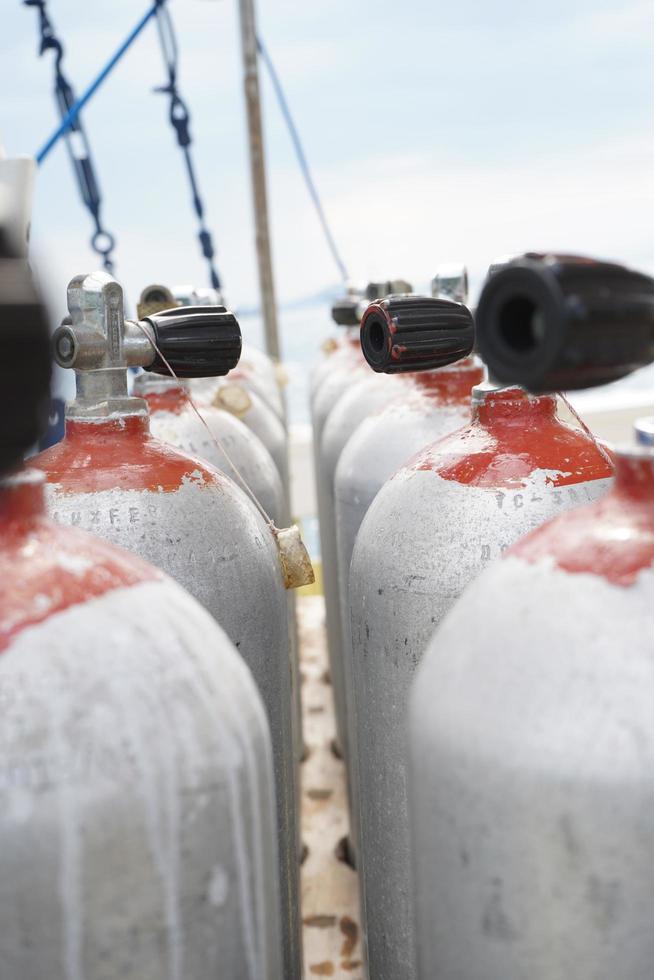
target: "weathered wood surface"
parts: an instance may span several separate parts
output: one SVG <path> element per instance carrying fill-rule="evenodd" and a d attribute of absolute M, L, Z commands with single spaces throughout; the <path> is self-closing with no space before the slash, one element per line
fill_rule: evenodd
<path fill-rule="evenodd" d="M 344 764 L 335 757 L 331 747 L 335 732 L 334 712 L 331 687 L 329 683 L 324 621 L 324 602 L 321 596 L 303 596 L 297 603 L 300 636 L 304 738 L 309 753 L 302 766 L 302 834 L 308 853 L 302 867 L 302 904 L 305 980 L 323 976 L 346 980 L 364 980 L 358 895 L 356 875 L 349 865 L 337 857 L 337 851 L 348 830 Z"/>

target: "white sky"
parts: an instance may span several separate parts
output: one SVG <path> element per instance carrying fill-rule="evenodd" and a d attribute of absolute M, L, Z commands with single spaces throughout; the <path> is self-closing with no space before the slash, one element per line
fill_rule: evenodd
<path fill-rule="evenodd" d="M 467 261 L 477 284 L 494 255 L 528 249 L 559 249 L 615 258 L 654 273 L 653 211 L 654 101 L 654 2 L 596 0 L 485 0 L 383 2 L 379 0 L 259 0 L 260 29 L 282 78 L 340 248 L 355 279 L 404 276 L 423 288 L 439 261 Z M 165 79 L 152 23 L 84 113 L 103 191 L 105 224 L 118 235 L 117 272 L 132 300 L 149 281 L 205 281 L 179 153 L 166 122 L 167 100 L 151 90 Z M 192 110 L 198 169 L 229 300 L 237 306 L 256 303 L 257 291 L 235 0 L 171 0 L 181 46 L 180 87 Z M 282 120 L 264 78 L 266 135 L 278 297 L 288 300 L 327 288 L 338 279 L 300 178 Z M 3 0 L 0 46 L 0 138 L 9 154 L 34 153 L 55 125 L 51 56 L 36 59 L 36 13 L 16 0 Z M 99 265 L 89 248 L 90 220 L 79 202 L 63 144 L 40 169 L 33 219 L 33 251 L 61 314 L 69 277 Z M 147 7 L 148 0 L 49 0 L 50 15 L 66 46 L 66 71 L 79 93 Z"/>

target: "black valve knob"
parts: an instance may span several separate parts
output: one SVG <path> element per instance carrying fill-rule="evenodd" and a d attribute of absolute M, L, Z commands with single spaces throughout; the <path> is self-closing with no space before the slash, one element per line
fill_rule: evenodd
<path fill-rule="evenodd" d="M 426 370 L 442 367 L 470 354 L 473 348 L 475 332 L 472 314 L 465 305 L 449 300 L 415 295 L 405 296 L 392 296 L 374 302 L 365 310 L 361 322 L 361 346 L 365 357 L 374 371 L 382 373 L 395 373 Z"/>
<path fill-rule="evenodd" d="M 12 257 L 6 244 L 0 239 L 0 420 L 0 474 L 7 473 L 22 460 L 25 452 L 36 442 L 47 426 L 50 390 L 51 367 L 50 336 L 47 312 L 34 285 L 26 260 Z"/>
<path fill-rule="evenodd" d="M 486 282 L 476 312 L 478 349 L 493 378 L 504 383 L 518 383 L 536 393 L 585 388 L 611 382 L 654 360 L 654 279 L 618 264 L 575 256 L 528 253 L 499 268 Z"/>
<path fill-rule="evenodd" d="M 225 375 L 237 365 L 241 354 L 241 330 L 236 317 L 223 306 L 194 306 L 174 308 L 148 316 L 144 321 L 153 328 L 155 343 L 179 378 L 210 377 Z M 158 353 L 154 360 L 146 369 L 151 372 L 169 376 L 170 372 Z"/>

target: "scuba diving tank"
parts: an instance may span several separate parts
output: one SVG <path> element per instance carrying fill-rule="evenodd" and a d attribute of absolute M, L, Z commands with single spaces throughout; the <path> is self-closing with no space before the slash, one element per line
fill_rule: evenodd
<path fill-rule="evenodd" d="M 152 435 L 194 456 L 200 456 L 225 474 L 241 488 L 240 475 L 278 527 L 287 523 L 287 509 L 281 479 L 271 456 L 255 435 L 232 414 L 209 404 L 202 407 L 201 414 L 205 425 L 198 417 L 189 400 L 187 382 L 145 372 L 135 377 L 133 393 L 145 399 L 148 405 Z M 163 287 L 152 285 L 143 290 L 137 309 L 140 319 L 176 305 L 172 295 Z"/>
<path fill-rule="evenodd" d="M 283 422 L 285 416 L 285 408 L 279 382 L 280 373 L 277 364 L 265 353 L 251 344 L 243 344 L 241 357 L 231 379 L 240 383 L 247 389 L 251 389 L 263 399 Z M 173 287 L 171 294 L 177 304 L 188 306 L 199 305 L 223 306 L 223 298 L 216 289 L 184 285 Z M 206 379 L 203 385 L 204 391 L 211 390 L 211 383 Z M 195 382 L 191 388 L 199 387 L 199 383 Z"/>
<path fill-rule="evenodd" d="M 132 393 L 146 400 L 150 415 L 150 426 L 153 436 L 194 456 L 200 456 L 222 472 L 242 489 L 239 473 L 276 525 L 281 526 L 287 522 L 287 507 L 280 476 L 271 456 L 256 436 L 233 415 L 211 405 L 202 405 L 201 414 L 210 431 L 205 428 L 188 401 L 185 385 L 170 378 L 157 377 L 144 373 L 135 379 Z"/>
<path fill-rule="evenodd" d="M 239 362 L 240 368 L 244 355 L 247 360 L 249 375 L 256 371 L 260 384 L 249 383 L 245 373 L 234 377 L 233 368 L 229 378 L 219 377 L 195 378 L 190 383 L 190 391 L 198 405 L 214 408 L 232 415 L 252 432 L 269 452 L 276 466 L 284 487 L 286 514 L 290 513 L 289 508 L 288 434 L 285 427 L 283 410 L 277 380 L 276 365 L 265 353 L 250 345 L 243 345 Z M 165 290 L 174 305 L 181 302 L 188 306 L 205 304 L 221 307 L 221 296 L 216 290 L 187 286 L 176 286 L 173 291 Z M 141 301 L 147 301 L 151 295 L 157 298 L 157 290 L 163 287 L 152 286 L 142 294 Z M 277 392 L 274 398 L 271 391 Z"/>
<path fill-rule="evenodd" d="M 309 389 L 311 401 L 324 378 L 344 354 L 356 357 L 356 342 L 360 317 L 367 304 L 363 291 L 353 285 L 349 285 L 344 295 L 336 299 L 331 306 L 331 318 L 337 326 L 344 329 L 339 330 L 337 335 L 328 337 L 321 345 L 323 358 L 311 368 Z"/>
<path fill-rule="evenodd" d="M 599 501 L 558 516 L 516 544 L 465 591 L 428 646 L 410 698 L 410 794 L 419 976 L 424 980 L 459 977 L 469 980 L 640 980 L 651 975 L 654 956 L 651 910 L 654 899 L 654 836 L 649 819 L 654 778 L 654 454 L 648 445 L 617 448 L 615 486 Z M 624 373 L 654 357 L 654 280 L 611 263 L 579 265 L 554 257 L 541 263 L 521 261 L 502 270 L 477 309 L 480 346 L 492 351 L 494 373 L 545 389 L 557 390 L 562 374 L 569 390 Z M 521 326 L 515 307 L 530 313 Z"/>
<path fill-rule="evenodd" d="M 330 369 L 314 392 L 312 407 L 313 449 L 317 507 L 319 524 L 321 562 L 330 668 L 334 673 L 334 690 L 336 702 L 336 739 L 334 744 L 338 754 L 345 756 L 346 741 L 344 705 L 338 694 L 342 692 L 341 669 L 341 635 L 333 495 L 333 476 L 340 451 L 355 426 L 379 404 L 379 399 L 384 397 L 379 379 L 369 368 L 362 355 L 357 331 L 355 336 L 348 336 L 341 355 L 333 355 Z M 323 440 L 326 424 L 342 397 L 352 391 L 343 411 L 339 413 L 325 444 Z M 394 284 L 388 281 L 368 283 L 366 294 L 372 298 L 387 294 Z M 358 323 L 365 307 L 359 303 L 352 306 L 352 314 Z M 409 283 L 400 282 L 402 286 L 410 289 Z M 342 432 L 348 433 L 343 441 Z"/>
<path fill-rule="evenodd" d="M 288 460 L 288 434 L 284 424 L 277 414 L 253 388 L 247 388 L 238 381 L 233 381 L 228 378 L 211 379 L 212 383 L 206 386 L 203 378 L 193 386 L 192 391 L 194 398 L 198 405 L 210 405 L 230 413 L 245 425 L 263 444 L 273 459 L 282 480 L 282 484 L 288 501 L 290 484 Z"/>
<path fill-rule="evenodd" d="M 358 768 L 360 827 L 358 858 L 371 974 L 380 980 L 407 980 L 414 977 L 414 932 L 410 900 L 405 744 L 406 707 L 409 684 L 433 631 L 468 582 L 515 540 L 557 512 L 595 499 L 608 490 L 612 465 L 589 436 L 558 421 L 555 395 L 531 396 L 522 388 L 486 382 L 473 388 L 471 423 L 423 450 L 396 473 L 377 494 L 362 523 L 353 551 L 350 573 L 350 601 L 352 629 L 352 712 Z"/>
<path fill-rule="evenodd" d="M 273 742 L 277 796 L 285 976 L 300 976 L 296 804 L 291 667 L 286 595 L 276 538 L 245 494 L 216 469 L 151 437 L 147 408 L 144 400 L 127 396 L 127 366 L 140 366 L 159 374 L 168 371 L 154 347 L 155 343 L 180 378 L 229 370 L 239 358 L 240 332 L 234 316 L 218 307 L 179 308 L 157 313 L 137 323 L 124 319 L 121 285 L 104 273 L 74 277 L 67 290 L 70 316 L 54 334 L 55 356 L 61 365 L 76 369 L 77 398 L 68 408 L 65 440 L 32 460 L 46 475 L 48 507 L 57 522 L 82 527 L 153 562 L 190 590 L 220 623 L 252 671 L 266 706 Z"/>
<path fill-rule="evenodd" d="M 260 440 L 233 414 L 210 403 L 202 405 L 200 421 L 189 400 L 187 382 L 146 372 L 136 376 L 132 392 L 147 401 L 152 435 L 194 456 L 199 456 L 221 471 L 243 490 L 242 479 L 279 528 L 289 523 L 288 504 L 277 468 L 272 458 Z M 295 755 L 299 766 L 303 753 L 301 702 L 294 592 L 290 591 L 286 593 L 289 610 L 289 631 L 292 648 L 291 658 L 293 671 Z M 178 305 L 166 287 L 152 285 L 143 290 L 137 309 L 139 317 L 144 317 Z"/>
<path fill-rule="evenodd" d="M 351 639 L 349 601 L 348 597 L 350 564 L 355 541 L 364 516 L 380 488 L 406 461 L 422 448 L 457 429 L 470 418 L 470 390 L 483 379 L 483 369 L 477 358 L 469 356 L 474 340 L 474 327 L 471 313 L 462 303 L 439 299 L 419 301 L 412 298 L 408 313 L 416 312 L 415 336 L 421 347 L 421 359 L 417 364 L 409 349 L 403 350 L 399 359 L 380 358 L 376 343 L 377 332 L 388 333 L 394 313 L 392 300 L 373 303 L 364 314 L 361 326 L 361 348 L 374 370 L 406 372 L 401 390 L 391 388 L 381 407 L 367 417 L 350 437 L 340 455 L 334 480 L 334 499 L 338 571 L 339 607 L 342 629 L 340 675 L 331 667 L 336 702 L 346 711 Z M 437 356 L 439 366 L 424 370 L 424 360 L 430 353 Z M 345 712 L 344 725 L 349 730 L 352 721 Z M 342 684 L 341 692 L 336 693 L 337 676 Z M 324 433 L 331 424 L 331 416 Z"/>
<path fill-rule="evenodd" d="M 411 344 L 414 333 L 424 345 L 417 357 L 421 367 L 429 368 L 428 358 L 431 353 L 434 363 L 446 364 L 451 354 L 443 337 L 442 353 L 429 350 L 429 338 L 422 332 L 426 317 L 430 325 L 429 311 L 441 301 L 426 297 L 407 307 L 399 296 L 391 305 L 377 308 L 389 311 L 388 317 L 406 318 L 406 308 L 410 310 L 407 322 L 399 327 L 401 337 L 405 337 L 404 328 L 412 332 L 407 347 L 400 352 L 400 345 L 393 346 L 394 356 L 388 368 L 390 377 L 380 374 L 375 360 L 369 360 L 359 379 L 353 377 L 348 387 L 341 393 L 324 422 L 320 445 L 316 460 L 316 481 L 321 540 L 321 552 L 330 671 L 335 697 L 338 749 L 347 762 L 347 728 L 343 668 L 343 621 L 350 616 L 341 604 L 343 585 L 339 575 L 334 488 L 335 473 L 343 449 L 364 420 L 377 412 L 410 384 L 403 372 L 417 365 Z M 387 353 L 387 338 L 373 329 L 376 318 L 370 317 L 369 334 L 372 345 L 380 340 L 384 350 L 372 349 L 378 360 Z M 466 309 L 465 314 L 469 326 L 468 337 L 472 345 L 473 330 L 470 315 Z M 359 341 L 359 354 L 361 358 L 361 345 Z"/>
<path fill-rule="evenodd" d="M 316 367 L 311 386 L 311 412 L 315 443 L 319 444 L 325 419 L 341 393 L 346 389 L 353 376 L 353 372 L 363 371 L 367 375 L 367 367 L 361 354 L 358 329 L 361 316 L 369 302 L 390 294 L 403 294 L 412 292 L 412 286 L 407 282 L 399 279 L 390 281 L 369 282 L 362 297 L 347 298 L 343 301 L 337 301 L 332 307 L 332 317 L 343 330 L 336 347 L 323 363 L 324 367 L 319 372 Z"/>
<path fill-rule="evenodd" d="M 45 518 L 42 473 L 16 469 L 47 421 L 50 350 L 47 316 L 32 286 L 26 262 L 0 257 L 0 412 L 7 421 L 0 436 L 0 774 L 0 973 L 8 978 L 99 978 L 203 980 L 210 976 L 282 979 L 271 744 L 263 708 L 252 678 L 224 632 L 181 587 L 142 560 L 79 530 L 58 526 Z"/>

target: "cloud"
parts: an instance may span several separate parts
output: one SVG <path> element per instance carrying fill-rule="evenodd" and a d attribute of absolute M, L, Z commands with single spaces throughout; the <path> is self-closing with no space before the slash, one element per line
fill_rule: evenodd
<path fill-rule="evenodd" d="M 586 42 L 594 44 L 605 42 L 615 50 L 619 46 L 626 45 L 630 48 L 644 46 L 651 47 L 651 39 L 654 32 L 654 6 L 650 0 L 639 0 L 635 3 L 624 3 L 604 9 L 595 9 L 579 19 L 579 30 Z"/>

